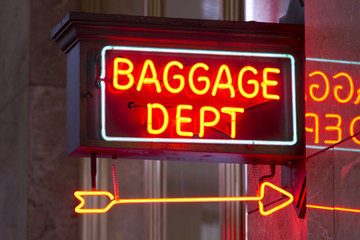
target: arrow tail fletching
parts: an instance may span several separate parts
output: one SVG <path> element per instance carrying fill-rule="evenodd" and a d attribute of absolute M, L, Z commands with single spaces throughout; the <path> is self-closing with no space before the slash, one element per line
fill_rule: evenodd
<path fill-rule="evenodd" d="M 114 199 L 114 197 L 110 192 L 104 191 L 76 191 L 74 194 L 74 195 L 80 202 L 75 208 L 75 212 L 78 213 L 103 213 L 108 211 L 116 202 Z M 85 201 L 84 196 L 105 196 L 112 200 L 106 207 L 102 208 L 95 209 L 91 209 L 83 208 L 85 204 Z"/>

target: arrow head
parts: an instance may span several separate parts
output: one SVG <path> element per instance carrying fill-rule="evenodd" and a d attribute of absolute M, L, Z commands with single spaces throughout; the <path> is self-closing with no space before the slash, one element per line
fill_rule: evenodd
<path fill-rule="evenodd" d="M 280 188 L 275 185 L 268 182 L 264 182 L 261 186 L 260 193 L 259 208 L 259 212 L 264 216 L 270 215 L 271 214 L 283 208 L 284 208 L 293 202 L 294 198 L 292 194 Z M 266 186 L 271 188 L 279 192 L 289 198 L 284 202 L 279 205 L 272 208 L 270 210 L 264 211 L 264 206 L 262 200 L 264 198 L 265 188 Z"/>

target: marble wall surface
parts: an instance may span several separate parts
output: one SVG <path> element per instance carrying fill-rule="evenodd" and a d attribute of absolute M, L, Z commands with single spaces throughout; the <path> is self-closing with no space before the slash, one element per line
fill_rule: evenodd
<path fill-rule="evenodd" d="M 11 103 L 2 106 L 0 114 L 0 131 L 1 135 L 0 146 L 0 232 L 1 239 L 7 240 L 18 239 L 25 239 L 26 235 L 27 213 L 27 181 L 28 153 L 29 149 L 28 144 L 28 95 L 28 88 L 24 88 L 21 92 L 12 98 Z"/>
<path fill-rule="evenodd" d="M 27 230 L 27 239 L 78 239 L 78 218 L 73 210 L 77 202 L 71 196 L 78 187 L 79 171 L 79 160 L 66 157 L 66 57 L 49 37 L 50 31 L 65 15 L 69 11 L 81 10 L 79 1 L 62 0 L 64 1 L 31 1 L 31 15 L 29 24 L 30 30 L 30 63 L 29 86 L 29 140 L 28 169 Z"/>
<path fill-rule="evenodd" d="M 2 2 L 0 12 L 0 70 L 1 74 L 0 81 L 1 85 L 0 90 L 0 131 L 1 135 L 0 140 L 0 238 L 5 240 L 18 239 L 25 239 L 27 218 L 26 210 L 27 200 L 27 178 L 28 154 L 29 150 L 28 145 L 28 109 L 29 89 L 28 85 L 29 81 L 29 38 L 30 38 L 28 25 L 30 14 L 28 1 L 24 0 L 15 0 Z"/>
<path fill-rule="evenodd" d="M 65 56 L 49 38 L 50 31 L 59 20 L 70 10 L 79 10 L 79 1 L 30 1 L 16 0 L 3 2 L 0 12 L 1 23 L 0 46 L 1 50 L 0 59 L 1 80 L 0 97 L 0 130 L 1 134 L 0 147 L 0 238 L 5 240 L 22 239 L 77 239 L 77 221 L 73 212 L 75 201 L 70 197 L 78 183 L 78 167 L 77 160 L 66 158 L 65 149 Z"/>
<path fill-rule="evenodd" d="M 30 87 L 30 126 L 29 137 L 30 141 L 29 146 L 30 151 L 29 155 L 28 178 L 28 221 L 27 228 L 28 234 L 28 239 L 77 239 L 78 223 L 78 218 L 73 210 L 77 202 L 71 197 L 78 188 L 79 164 L 78 159 L 68 158 L 66 154 L 66 110 L 65 99 L 66 93 L 65 88 L 61 87 L 39 85 Z"/>

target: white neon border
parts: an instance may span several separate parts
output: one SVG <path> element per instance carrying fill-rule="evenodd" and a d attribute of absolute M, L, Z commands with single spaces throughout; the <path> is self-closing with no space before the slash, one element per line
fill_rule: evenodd
<path fill-rule="evenodd" d="M 187 143 L 210 144 L 235 144 L 258 145 L 268 145 L 289 146 L 297 144 L 297 122 L 296 124 L 297 116 L 296 108 L 295 69 L 295 60 L 293 56 L 289 54 L 275 53 L 244 52 L 229 51 L 207 50 L 182 49 L 166 48 L 140 47 L 118 46 L 105 46 L 101 52 L 101 67 L 100 71 L 101 99 L 101 133 L 102 137 L 105 141 L 128 142 L 140 142 L 163 143 Z M 111 50 L 138 51 L 170 53 L 201 54 L 204 55 L 217 55 L 240 56 L 256 57 L 275 58 L 286 58 L 290 59 L 291 67 L 291 78 L 292 100 L 293 133 L 293 139 L 290 141 L 254 140 L 243 140 L 221 139 L 210 139 L 188 138 L 152 138 L 130 137 L 109 137 L 106 133 L 105 110 L 106 105 L 105 100 L 105 83 L 103 80 L 105 77 L 105 56 L 106 52 Z"/>

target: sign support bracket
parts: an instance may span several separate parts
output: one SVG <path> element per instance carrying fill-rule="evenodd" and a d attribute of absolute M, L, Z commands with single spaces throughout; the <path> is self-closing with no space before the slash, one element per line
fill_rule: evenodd
<path fill-rule="evenodd" d="M 305 158 L 295 162 L 289 162 L 289 166 L 283 165 L 281 168 L 281 182 L 282 188 L 287 190 L 294 196 L 294 200 L 293 205 L 297 214 L 299 218 L 304 218 L 306 211 L 306 162 Z"/>
<path fill-rule="evenodd" d="M 95 191 L 96 191 L 96 182 L 97 166 L 97 159 L 96 152 L 92 152 L 91 155 L 90 162 L 91 160 L 91 182 L 92 190 Z"/>

